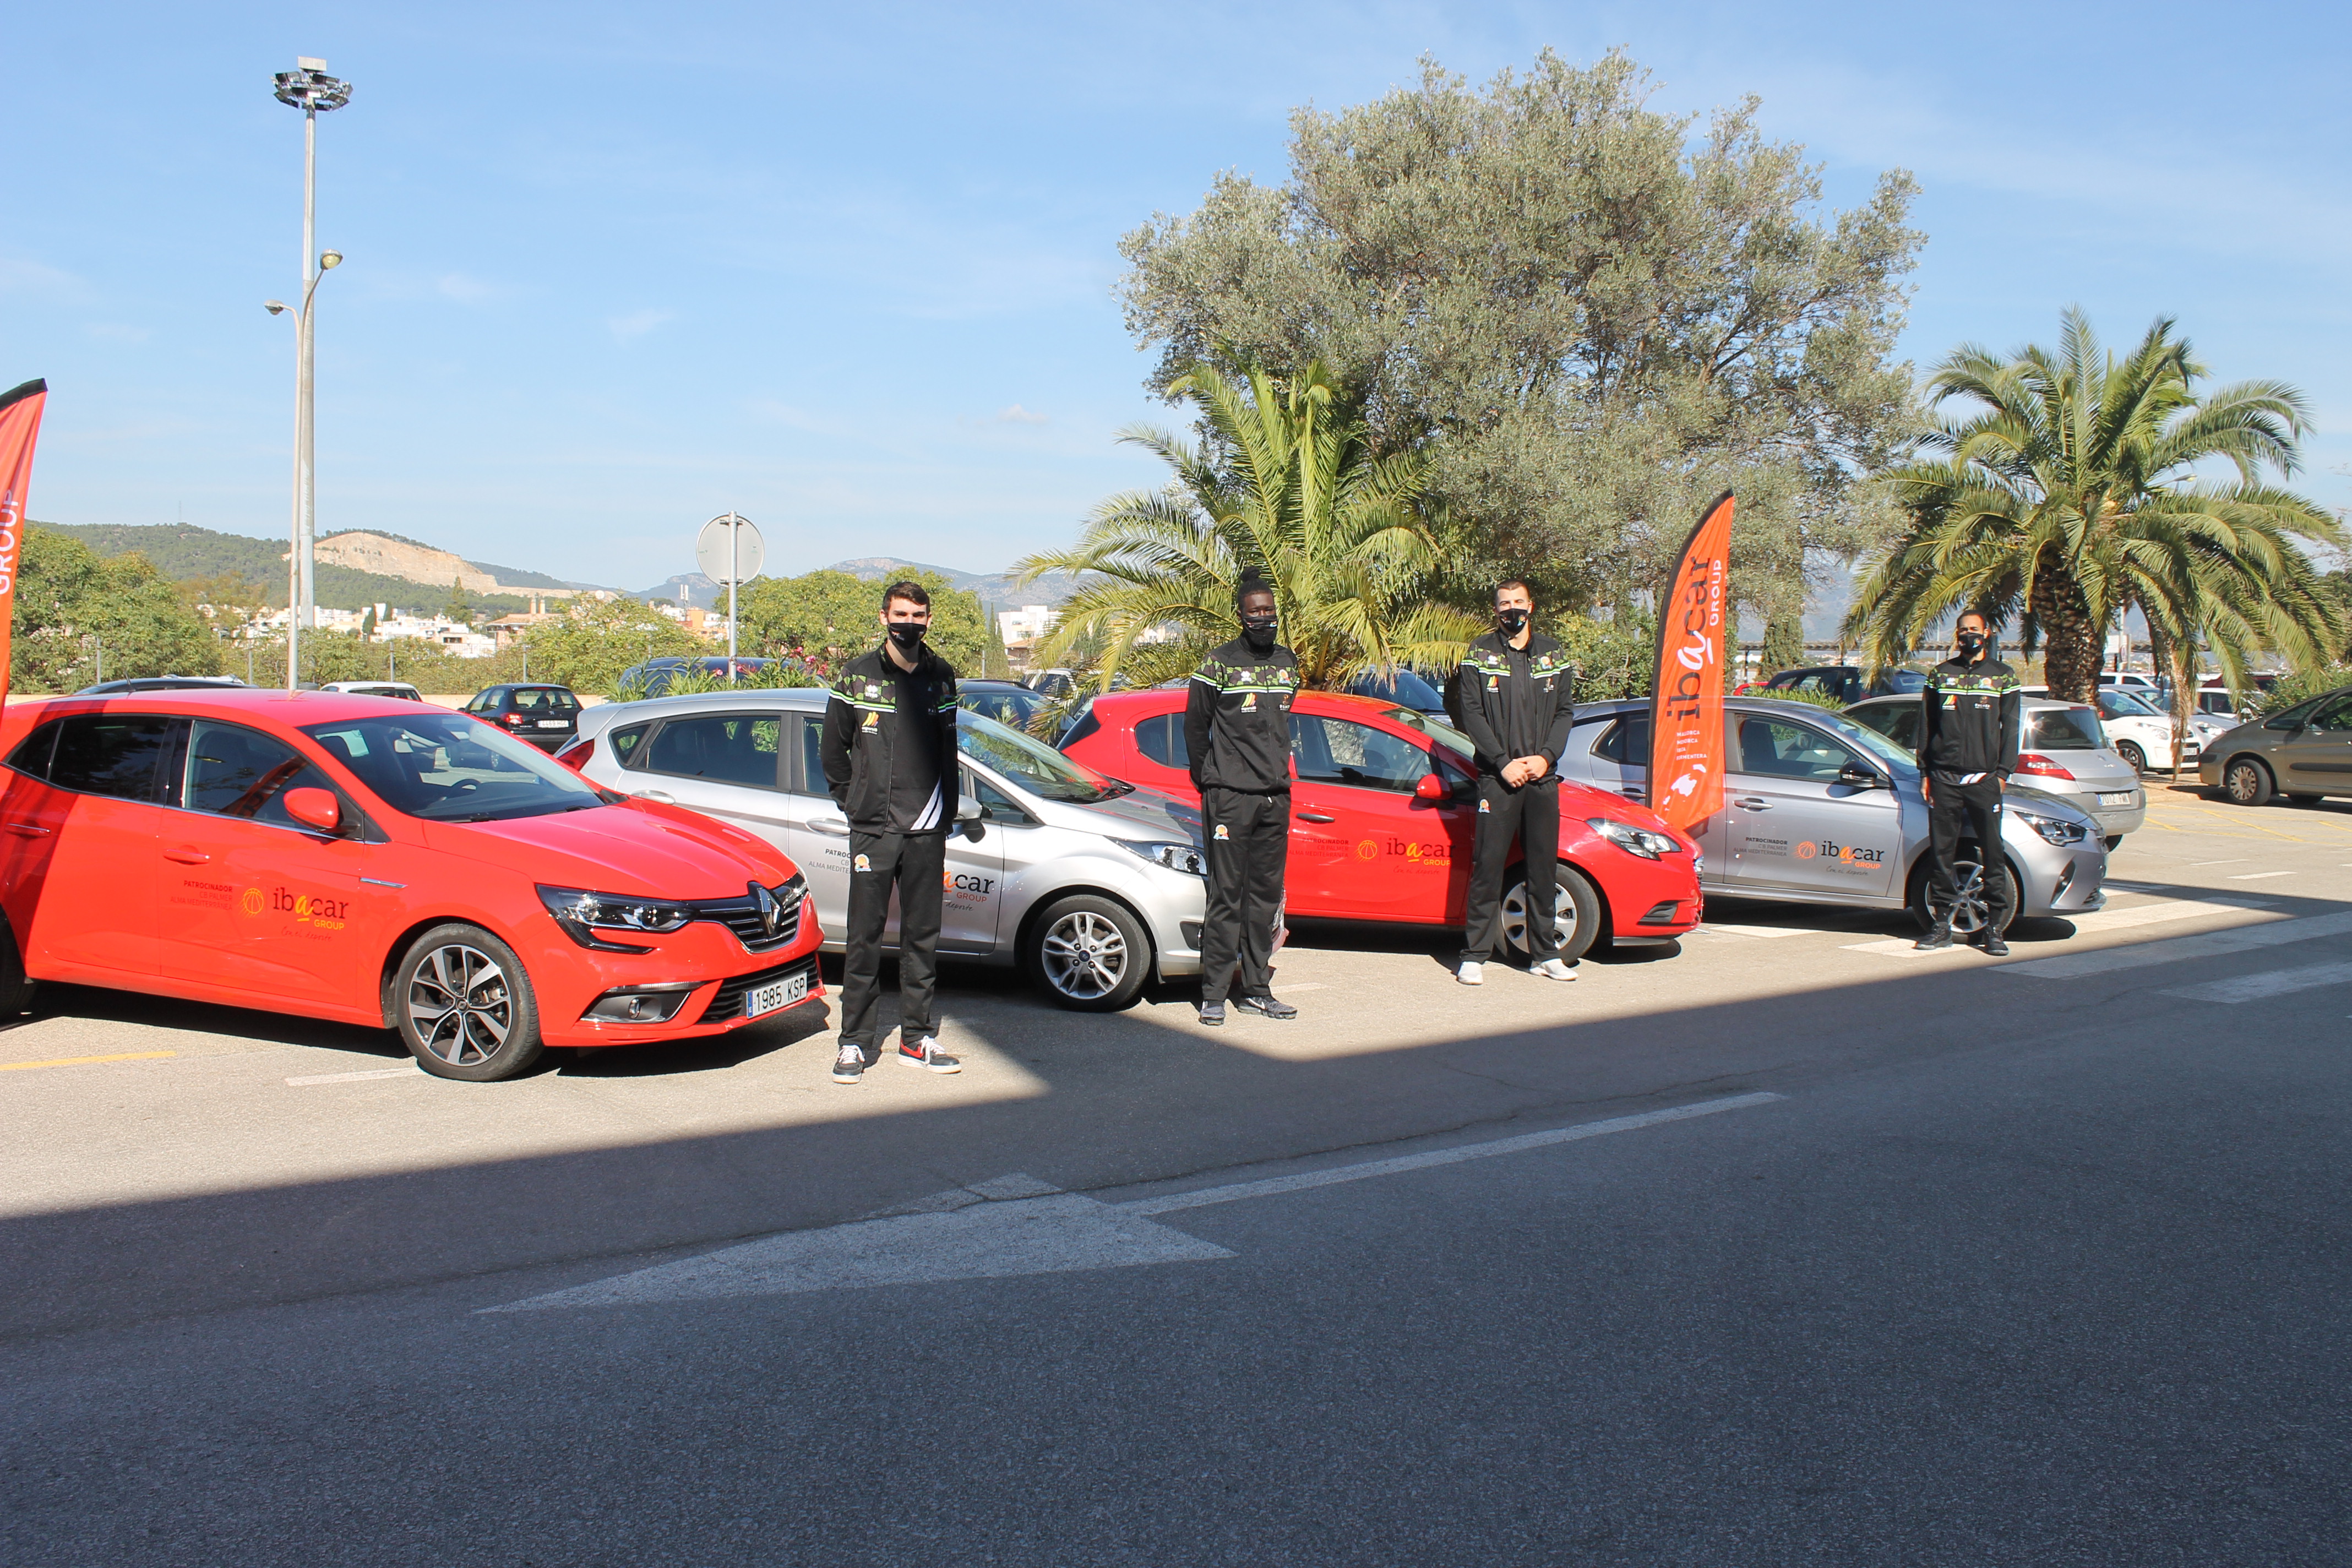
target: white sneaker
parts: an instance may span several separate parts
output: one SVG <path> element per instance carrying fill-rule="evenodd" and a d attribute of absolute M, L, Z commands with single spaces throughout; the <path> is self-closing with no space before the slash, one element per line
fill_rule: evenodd
<path fill-rule="evenodd" d="M 1537 976 L 1549 980 L 1572 982 L 1578 978 L 1578 973 L 1557 956 L 1534 966 L 1530 972 Z"/>
<path fill-rule="evenodd" d="M 1457 968 L 1456 978 L 1458 983 L 1466 985 L 1478 985 L 1484 984 L 1483 970 L 1484 966 L 1481 963 L 1464 962 Z"/>

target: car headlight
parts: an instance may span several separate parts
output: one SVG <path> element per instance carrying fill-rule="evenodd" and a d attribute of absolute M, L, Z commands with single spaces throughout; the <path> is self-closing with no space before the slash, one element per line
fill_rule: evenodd
<path fill-rule="evenodd" d="M 1164 868 L 1192 876 L 1206 878 L 1207 864 L 1202 849 L 1190 842 L 1141 842 L 1113 838 L 1111 842 Z"/>
<path fill-rule="evenodd" d="M 2080 825 L 2059 818 L 2011 807 L 2011 813 L 2033 829 L 2040 837 L 2052 845 L 2065 847 L 2079 845 L 2089 837 L 2090 830 Z"/>
<path fill-rule="evenodd" d="M 537 889 L 544 906 L 567 935 L 583 947 L 607 952 L 643 952 L 651 949 L 601 939 L 593 934 L 596 929 L 656 933 L 677 931 L 695 918 L 694 907 L 681 902 L 540 885 Z"/>
<path fill-rule="evenodd" d="M 1614 819 L 1594 817 L 1587 819 L 1587 826 L 1596 833 L 1628 852 L 1641 858 L 1655 860 L 1664 855 L 1683 852 L 1683 846 L 1671 837 Z"/>

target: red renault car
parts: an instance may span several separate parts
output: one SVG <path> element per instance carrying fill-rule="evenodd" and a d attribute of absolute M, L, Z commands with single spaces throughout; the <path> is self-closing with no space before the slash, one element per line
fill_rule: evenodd
<path fill-rule="evenodd" d="M 648 1043 L 721 1033 L 822 996 L 815 956 L 822 938 L 798 868 L 765 842 L 706 816 L 604 792 L 524 742 L 463 714 L 376 697 L 244 689 L 47 700 L 9 707 L 0 727 L 0 1006 L 20 1007 L 32 982 L 52 979 L 394 1029 L 427 1072 L 484 1082 L 524 1071 L 545 1047 Z"/>
<path fill-rule="evenodd" d="M 1301 690 L 1291 706 L 1294 789 L 1285 905 L 1289 915 L 1459 927 L 1465 923 L 1476 806 L 1470 742 L 1456 731 L 1416 710 L 1369 697 Z M 1696 928 L 1701 918 L 1697 847 L 1637 804 L 1572 782 L 1561 783 L 1557 907 L 1561 955 L 1572 960 L 1604 936 L 1621 944 L 1669 941 Z M 1097 772 L 1198 802 L 1189 776 L 1183 722 L 1187 691 L 1165 688 L 1097 695 L 1063 739 L 1062 750 Z M 1525 879 L 1516 866 L 1507 875 L 1502 917 L 1507 938 L 1516 952 L 1527 952 Z"/>

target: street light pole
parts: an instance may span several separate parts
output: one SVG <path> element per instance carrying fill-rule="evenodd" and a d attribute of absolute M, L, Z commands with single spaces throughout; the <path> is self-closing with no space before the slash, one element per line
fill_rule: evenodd
<path fill-rule="evenodd" d="M 315 433 L 314 428 L 312 303 L 319 279 L 342 258 L 336 252 L 319 253 L 315 238 L 315 132 L 317 113 L 339 109 L 350 101 L 351 85 L 326 74 L 324 59 L 299 58 L 295 69 L 275 75 L 276 98 L 305 113 L 305 154 L 303 233 L 303 302 L 298 320 L 298 405 L 289 590 L 287 681 L 289 690 L 299 687 L 299 651 L 301 634 L 312 621 L 315 523 Z M 284 309 L 273 302 L 273 314 Z"/>

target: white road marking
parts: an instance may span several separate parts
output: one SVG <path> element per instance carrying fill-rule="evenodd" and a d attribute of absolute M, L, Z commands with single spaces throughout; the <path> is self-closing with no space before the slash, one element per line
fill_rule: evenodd
<path fill-rule="evenodd" d="M 1923 950 L 1916 947 L 1917 938 L 1895 938 L 1853 944 L 1842 944 L 1841 950 L 1906 957 L 1936 958 L 1956 953 L 1972 953 L 1977 951 L 1961 941 L 1956 932 L 1953 944 L 1946 948 Z"/>
<path fill-rule="evenodd" d="M 999 1278 L 1228 1258 L 1233 1252 L 1155 1222 L 1151 1215 L 1531 1150 L 1776 1101 L 1783 1096 L 1761 1091 L 1534 1133 L 1111 1205 L 1016 1174 L 973 1184 L 959 1193 L 1028 1193 L 1043 1187 L 1046 1194 L 974 1203 L 948 1211 L 904 1214 L 803 1232 L 790 1232 L 478 1311 L 499 1312 L 719 1299 L 983 1278 Z"/>
<path fill-rule="evenodd" d="M 362 1070 L 332 1074 L 290 1077 L 284 1080 L 288 1086 L 301 1087 L 406 1077 L 421 1078 L 425 1076 L 418 1068 L 412 1065 L 387 1068 Z"/>
<path fill-rule="evenodd" d="M 2147 884 L 2119 881 L 2110 879 L 2103 884 L 2105 890 L 2112 892 L 2135 893 L 2150 893 L 2172 891 L 2179 886 L 2174 884 Z"/>
<path fill-rule="evenodd" d="M 2233 874 L 2226 879 L 2265 879 L 2296 874 L 2292 870 L 2278 870 L 2259 873 Z"/>
<path fill-rule="evenodd" d="M 2273 971 L 2159 992 L 2163 995 L 2229 1005 L 2236 1005 L 2314 988 L 2352 983 L 2352 963 L 2340 963 L 2294 969 Z"/>
<path fill-rule="evenodd" d="M 1829 934 L 1822 931 L 1803 928 L 1776 927 L 1706 922 L 1700 930 L 1768 940 L 1790 937 Z"/>
<path fill-rule="evenodd" d="M 2079 916 L 2062 916 L 2074 925 L 2077 935 L 2087 935 L 2219 913 L 2243 912 L 2260 919 L 2287 919 L 2273 912 L 2276 906 L 2269 900 L 2238 899 L 2199 900 L 2165 899 L 2121 909 L 2102 910 Z M 1843 950 L 1904 957 L 1935 958 L 1948 952 L 1977 951 L 1956 940 L 1952 949 L 1918 951 L 1914 938 L 1898 938 L 1843 946 Z"/>
<path fill-rule="evenodd" d="M 2284 920 L 2272 923 L 2000 965 L 2002 974 L 2041 978 L 2068 978 L 2230 953 L 2352 932 L 2352 913 Z"/>

